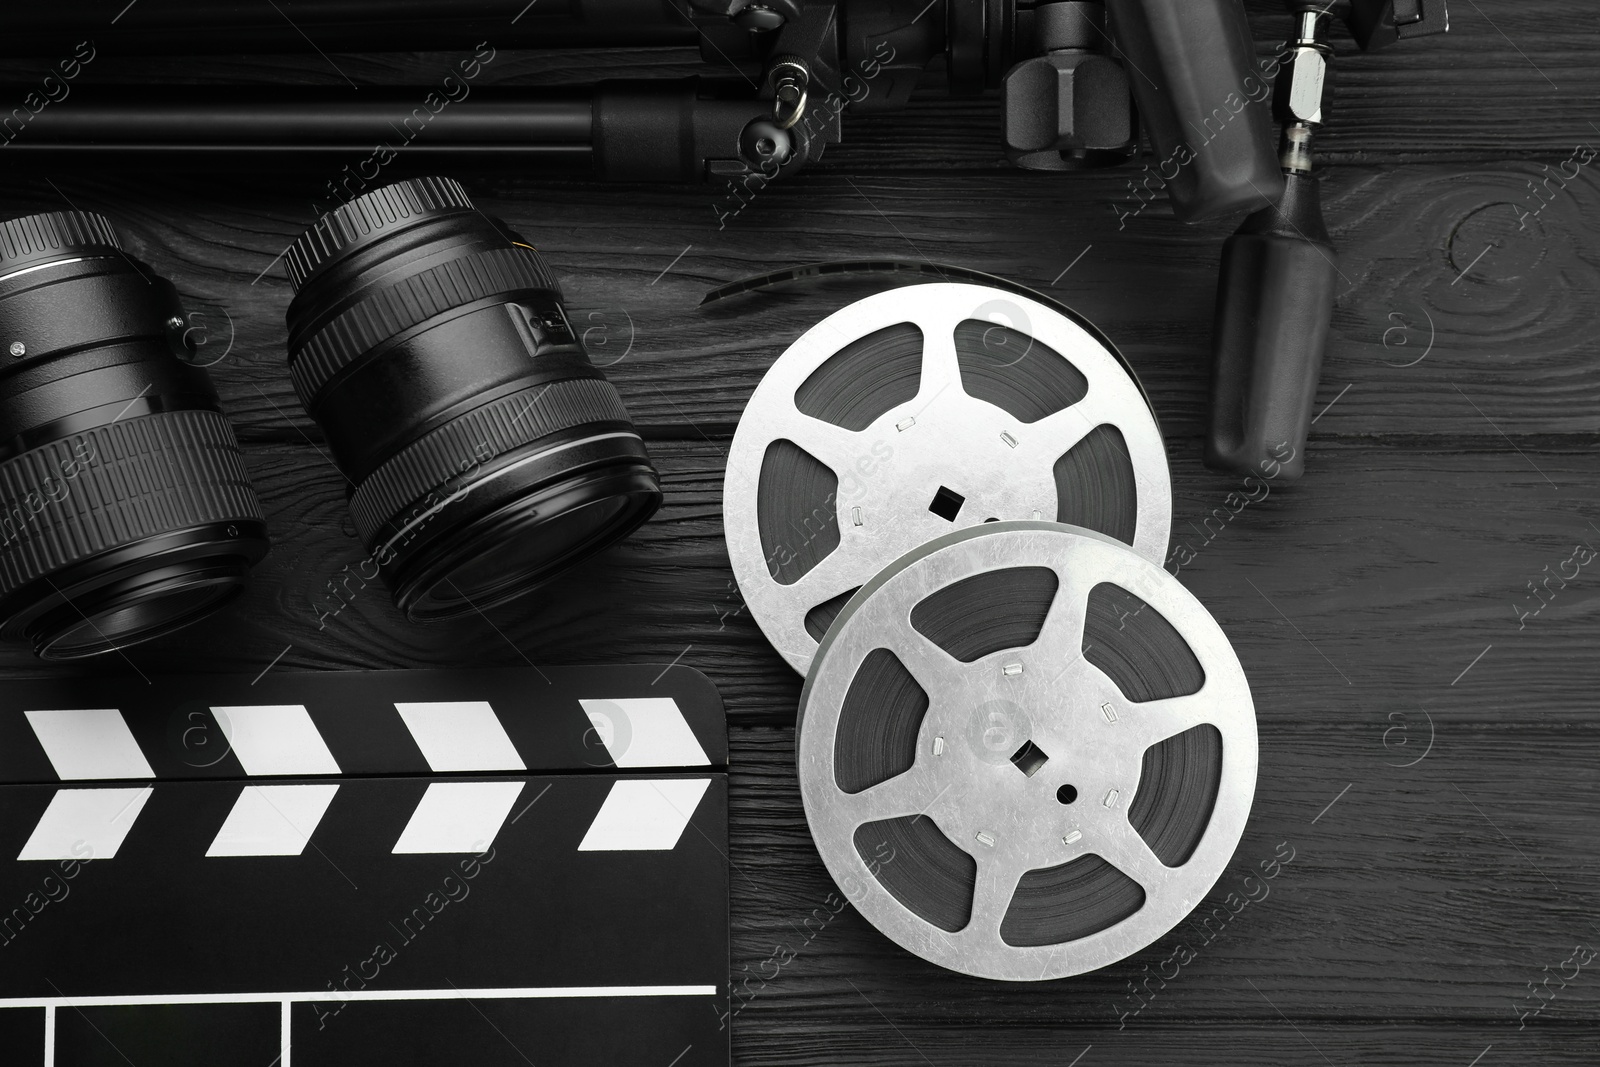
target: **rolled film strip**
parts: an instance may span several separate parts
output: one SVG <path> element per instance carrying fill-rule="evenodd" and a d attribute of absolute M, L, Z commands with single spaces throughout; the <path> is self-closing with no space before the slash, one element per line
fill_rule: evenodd
<path fill-rule="evenodd" d="M 855 302 L 818 323 L 779 357 L 752 395 L 734 437 L 727 468 L 724 508 L 730 559 L 741 594 L 769 641 L 796 670 L 805 672 L 828 625 L 852 593 L 896 558 L 945 532 L 997 520 L 1053 520 L 1100 531 L 1156 562 L 1164 558 L 1171 526 L 1171 488 L 1162 436 L 1143 393 L 1108 342 L 1087 325 L 1016 293 L 976 285 L 943 283 L 902 287 Z"/>
<path fill-rule="evenodd" d="M 1127 957 L 1173 928 L 1212 888 L 1237 846 L 1252 804 L 1258 757 L 1254 711 L 1247 680 L 1223 632 L 1196 599 L 1160 567 L 1101 534 L 1041 522 L 1003 522 L 946 534 L 904 556 L 865 585 L 846 605 L 823 641 L 803 691 L 798 728 L 799 780 L 810 830 L 833 878 L 867 920 L 907 950 L 944 967 L 993 980 L 1045 980 L 1086 972 Z"/>

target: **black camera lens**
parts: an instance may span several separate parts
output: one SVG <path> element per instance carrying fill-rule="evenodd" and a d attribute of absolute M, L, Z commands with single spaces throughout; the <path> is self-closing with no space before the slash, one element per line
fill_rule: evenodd
<path fill-rule="evenodd" d="M 661 499 L 658 477 L 615 389 L 591 363 L 566 317 L 558 284 L 532 244 L 473 207 L 460 185 L 445 178 L 420 178 L 374 190 L 326 214 L 294 243 L 285 257 L 295 296 L 288 310 L 290 368 L 298 396 L 325 434 L 334 458 L 353 486 L 350 504 L 354 524 L 400 607 L 413 619 L 447 618 L 498 604 L 532 590 L 568 567 L 625 537 L 651 516 Z"/>
<path fill-rule="evenodd" d="M 187 324 L 175 287 L 124 252 L 110 222 L 99 215 L 74 211 L 34 215 L 0 223 L 0 637 L 30 642 L 43 659 L 73 659 L 106 652 L 171 632 L 206 616 L 242 590 L 248 570 L 269 549 L 265 524 L 238 445 L 205 372 L 188 362 Z"/>

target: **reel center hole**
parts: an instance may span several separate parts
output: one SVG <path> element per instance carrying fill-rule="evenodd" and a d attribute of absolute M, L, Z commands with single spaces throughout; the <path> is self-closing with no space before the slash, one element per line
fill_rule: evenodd
<path fill-rule="evenodd" d="M 927 510 L 949 522 L 954 522 L 966 498 L 941 484 Z"/>
<path fill-rule="evenodd" d="M 1030 740 L 1027 740 L 1017 751 L 1011 755 L 1010 760 L 1025 776 L 1031 777 L 1046 764 L 1050 757 Z"/>
<path fill-rule="evenodd" d="M 1059 802 L 1064 805 L 1068 805 L 1074 802 L 1077 798 L 1078 792 L 1075 787 L 1069 784 L 1062 784 L 1056 792 L 1056 796 Z"/>

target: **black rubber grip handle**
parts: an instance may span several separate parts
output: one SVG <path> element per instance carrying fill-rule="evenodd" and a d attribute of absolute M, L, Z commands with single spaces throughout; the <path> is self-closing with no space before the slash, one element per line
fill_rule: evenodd
<path fill-rule="evenodd" d="M 1175 215 L 1182 221 L 1196 221 L 1275 203 L 1284 185 L 1276 151 L 1276 132 L 1269 106 L 1273 85 L 1256 69 L 1253 41 L 1242 0 L 1106 0 L 1112 33 L 1128 69 L 1128 77 L 1157 161 L 1150 168 L 1167 187 Z"/>
<path fill-rule="evenodd" d="M 1293 481 L 1303 473 L 1305 445 L 1333 311 L 1337 271 L 1335 252 L 1323 222 L 1316 179 L 1291 172 L 1281 204 L 1252 214 L 1224 246 L 1214 329 L 1210 424 L 1204 462 L 1213 469 Z"/>

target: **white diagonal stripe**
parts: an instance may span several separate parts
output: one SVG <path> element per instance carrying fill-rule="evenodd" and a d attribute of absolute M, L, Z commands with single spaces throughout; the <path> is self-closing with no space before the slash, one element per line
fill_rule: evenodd
<path fill-rule="evenodd" d="M 341 770 L 303 705 L 213 707 L 211 711 L 247 775 L 306 775 L 339 774 Z"/>
<path fill-rule="evenodd" d="M 675 701 L 669 698 L 581 699 L 581 704 L 593 727 L 618 768 L 709 766 L 710 761 Z"/>
<path fill-rule="evenodd" d="M 150 786 L 127 788 L 83 788 L 58 790 L 18 856 L 18 860 L 72 860 L 109 859 L 115 855 L 153 791 Z"/>
<path fill-rule="evenodd" d="M 429 785 L 422 799 L 392 850 L 396 854 L 429 853 L 480 853 L 490 847 L 524 787 L 523 782 L 442 782 Z"/>
<path fill-rule="evenodd" d="M 26 717 L 59 778 L 65 781 L 98 779 L 154 778 L 154 773 L 118 709 L 82 709 L 27 711 Z"/>
<path fill-rule="evenodd" d="M 337 784 L 307 784 L 300 785 L 246 786 L 207 851 L 207 857 L 232 856 L 297 856 L 301 854 L 338 790 Z"/>
<path fill-rule="evenodd" d="M 526 770 L 525 765 L 490 704 L 482 701 L 396 703 L 395 706 L 432 770 L 436 772 Z"/>
<path fill-rule="evenodd" d="M 710 783 L 708 778 L 694 779 L 624 780 L 615 782 L 579 846 L 580 851 L 670 850 L 675 847 Z"/>

